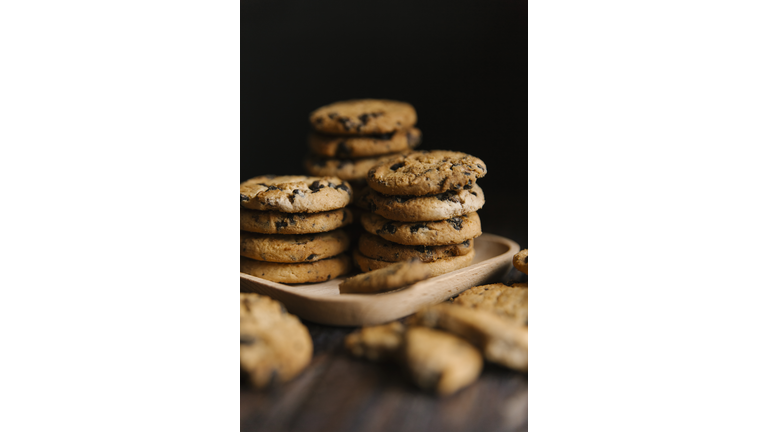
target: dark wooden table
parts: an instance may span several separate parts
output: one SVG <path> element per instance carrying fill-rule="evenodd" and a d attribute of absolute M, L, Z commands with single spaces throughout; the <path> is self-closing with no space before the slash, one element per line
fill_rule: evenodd
<path fill-rule="evenodd" d="M 289 383 L 264 390 L 254 390 L 241 379 L 241 431 L 365 432 L 492 431 L 527 431 L 527 374 L 516 372 L 487 363 L 478 381 L 451 396 L 441 398 L 422 391 L 414 387 L 397 365 L 373 363 L 351 357 L 343 350 L 343 338 L 356 328 L 328 326 L 305 322 L 312 337 L 315 351 L 311 363 L 299 376 Z M 502 280 L 506 282 L 526 280 L 526 276 L 514 270 Z"/>

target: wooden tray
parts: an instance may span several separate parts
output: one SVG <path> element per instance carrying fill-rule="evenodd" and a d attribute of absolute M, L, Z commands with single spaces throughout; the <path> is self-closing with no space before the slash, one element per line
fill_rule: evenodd
<path fill-rule="evenodd" d="M 388 322 L 411 314 L 425 306 L 439 303 L 471 287 L 491 282 L 504 276 L 511 269 L 513 257 L 520 249 L 518 244 L 506 238 L 490 234 L 484 234 L 475 239 L 474 247 L 476 254 L 471 265 L 465 268 L 409 285 L 398 290 L 379 294 L 339 294 L 338 285 L 346 276 L 315 284 L 282 284 L 245 274 L 240 272 L 241 292 L 253 292 L 269 296 L 283 303 L 288 311 L 304 319 L 322 324 L 342 326 L 352 326 L 373 325 Z"/>

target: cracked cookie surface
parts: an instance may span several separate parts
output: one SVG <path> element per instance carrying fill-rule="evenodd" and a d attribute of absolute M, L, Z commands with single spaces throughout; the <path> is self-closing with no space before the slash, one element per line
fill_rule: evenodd
<path fill-rule="evenodd" d="M 240 255 L 260 261 L 283 263 L 312 262 L 332 257 L 344 252 L 349 247 L 349 240 L 347 234 L 341 229 L 328 232 L 313 234 L 279 235 L 249 233 L 244 231 L 240 231 Z"/>
<path fill-rule="evenodd" d="M 389 195 L 414 195 L 418 196 L 439 194 L 451 190 L 460 190 L 466 186 L 470 187 L 478 179 L 484 177 L 487 172 L 486 164 L 478 158 L 464 153 L 444 150 L 416 151 L 375 166 L 368 173 L 366 180 L 369 186 L 376 191 Z"/>
<path fill-rule="evenodd" d="M 315 213 L 287 213 L 271 211 L 262 211 L 246 209 L 240 207 L 240 230 L 245 231 L 266 234 L 306 234 L 330 231 L 350 224 L 353 220 L 352 210 L 347 208 Z"/>
<path fill-rule="evenodd" d="M 440 194 L 419 196 L 407 195 L 386 195 L 369 188 L 364 189 L 360 194 L 355 196 L 355 202 L 357 206 L 389 219 L 408 222 L 444 220 L 476 211 L 482 208 L 485 202 L 483 191 L 478 185 L 474 184 L 456 191 L 452 190 Z"/>
<path fill-rule="evenodd" d="M 349 256 L 345 254 L 340 254 L 333 257 L 314 262 L 300 263 L 276 263 L 259 261 L 240 256 L 240 272 L 272 281 L 282 283 L 311 283 L 324 282 L 349 272 L 351 268 L 351 264 Z"/>
<path fill-rule="evenodd" d="M 349 136 L 327 135 L 314 132 L 308 136 L 308 146 L 312 153 L 324 157 L 341 159 L 369 157 L 405 151 L 417 147 L 421 142 L 422 132 L 416 127 L 384 134 L 357 136 Z"/>
<path fill-rule="evenodd" d="M 345 207 L 352 201 L 352 190 L 349 183 L 336 177 L 286 176 L 274 176 L 266 175 L 252 178 L 240 184 L 240 190 L 241 206 L 249 209 L 265 211 L 277 211 L 289 213 L 314 213 L 333 210 Z"/>
<path fill-rule="evenodd" d="M 416 111 L 410 104 L 403 102 L 379 99 L 358 99 L 336 102 L 319 108 L 310 114 L 309 119 L 311 126 L 317 131 L 329 134 L 354 135 L 364 135 L 390 133 L 395 131 L 412 127 L 417 121 Z"/>
<path fill-rule="evenodd" d="M 371 234 L 377 235 L 389 241 L 404 245 L 412 245 L 433 246 L 458 244 L 477 237 L 482 234 L 480 219 L 476 212 L 441 221 L 415 222 L 407 222 L 393 221 L 372 213 L 362 213 L 360 218 L 364 229 Z"/>

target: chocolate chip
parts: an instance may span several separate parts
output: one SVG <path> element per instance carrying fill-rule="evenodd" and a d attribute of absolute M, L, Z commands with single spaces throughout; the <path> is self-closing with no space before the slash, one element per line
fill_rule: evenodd
<path fill-rule="evenodd" d="M 463 221 L 464 220 L 459 217 L 454 217 L 456 218 L 448 219 L 447 222 L 452 225 L 455 230 L 461 230 Z"/>
<path fill-rule="evenodd" d="M 315 254 L 310 254 L 306 259 L 306 261 L 310 261 L 317 257 L 317 255 Z"/>
<path fill-rule="evenodd" d="M 440 189 L 442 190 L 444 186 L 448 179 L 446 178 L 444 178 L 444 179 L 440 181 L 439 186 Z"/>
<path fill-rule="evenodd" d="M 278 221 L 280 222 L 275 222 L 275 227 L 277 231 L 288 226 L 288 222 L 284 221 Z"/>
<path fill-rule="evenodd" d="M 524 260 L 524 263 L 527 264 L 528 264 L 528 256 L 526 256 Z"/>
<path fill-rule="evenodd" d="M 329 119 L 335 119 L 338 115 L 337 113 L 333 112 L 331 113 L 329 113 L 328 116 Z"/>
<path fill-rule="evenodd" d="M 250 200 L 249 199 L 249 197 L 247 195 L 241 194 L 240 195 L 241 202 L 246 201 Z"/>
<path fill-rule="evenodd" d="M 393 197 L 397 202 L 402 204 L 403 203 L 415 198 L 414 196 L 402 195 L 398 195 Z"/>
<path fill-rule="evenodd" d="M 292 194 L 300 197 L 304 197 L 305 196 L 303 192 L 302 191 L 298 189 L 294 189 L 292 193 Z"/>
<path fill-rule="evenodd" d="M 374 212 L 377 210 L 377 206 L 373 202 L 369 202 L 369 211 L 373 213 Z"/>
<path fill-rule="evenodd" d="M 397 162 L 399 163 L 396 163 L 391 166 L 390 165 L 390 170 L 395 171 L 404 166 L 405 164 L 401 162 Z"/>
<path fill-rule="evenodd" d="M 469 245 L 469 240 L 467 240 L 463 242 L 462 245 L 466 247 L 470 246 Z"/>
<path fill-rule="evenodd" d="M 386 223 L 382 228 L 381 230 L 385 231 L 391 234 L 395 234 L 397 230 L 397 228 L 394 224 L 390 223 Z"/>
<path fill-rule="evenodd" d="M 240 334 L 240 344 L 243 345 L 252 345 L 261 339 L 253 335 Z"/>
<path fill-rule="evenodd" d="M 335 120 L 340 123 L 341 123 L 345 130 L 349 131 L 353 126 L 354 128 L 354 123 L 350 121 L 349 117 L 340 116 Z"/>
<path fill-rule="evenodd" d="M 485 170 L 487 169 L 483 166 L 479 164 L 476 164 L 477 167 L 483 172 L 487 171 Z"/>
<path fill-rule="evenodd" d="M 290 223 L 290 225 L 295 225 L 296 223 L 293 214 L 288 214 L 288 216 L 287 217 Z"/>
<path fill-rule="evenodd" d="M 422 223 L 418 224 L 417 224 L 410 227 L 410 232 L 412 233 L 416 233 L 421 229 L 429 229 L 426 224 Z"/>
<path fill-rule="evenodd" d="M 463 188 L 463 189 L 468 190 L 472 189 L 472 184 L 470 183 L 466 185 Z"/>
<path fill-rule="evenodd" d="M 345 184 L 341 184 L 337 186 L 334 187 L 338 190 L 342 190 L 346 192 L 350 195 L 351 195 L 351 192 L 349 188 Z"/>
<path fill-rule="evenodd" d="M 337 185 L 332 182 L 329 181 L 328 183 L 328 187 L 333 188 L 335 188 Z"/>
<path fill-rule="evenodd" d="M 478 196 L 476 192 L 473 191 L 469 193 L 473 194 L 471 195 Z"/>
<path fill-rule="evenodd" d="M 267 189 L 267 191 L 278 190 L 278 187 L 272 186 L 268 186 Z"/>
<path fill-rule="evenodd" d="M 342 158 L 346 158 L 350 156 L 351 152 L 351 150 L 347 145 L 346 141 L 341 141 L 338 145 L 336 152 L 336 157 Z"/>
<path fill-rule="evenodd" d="M 309 189 L 312 190 L 312 193 L 316 193 L 317 192 L 321 189 L 325 187 L 325 185 L 321 184 L 320 185 L 320 181 L 316 180 L 309 186 Z"/>
<path fill-rule="evenodd" d="M 357 117 L 361 121 L 362 125 L 366 125 L 370 116 L 369 114 L 363 114 Z"/>
<path fill-rule="evenodd" d="M 348 212 L 347 211 L 343 211 L 342 223 L 343 223 L 347 220 L 348 216 Z"/>
<path fill-rule="evenodd" d="M 422 253 L 427 253 L 427 251 L 428 251 L 426 246 L 416 246 L 415 249 L 417 252 Z"/>
<path fill-rule="evenodd" d="M 332 275 L 328 274 L 326 281 L 330 280 L 331 276 Z"/>

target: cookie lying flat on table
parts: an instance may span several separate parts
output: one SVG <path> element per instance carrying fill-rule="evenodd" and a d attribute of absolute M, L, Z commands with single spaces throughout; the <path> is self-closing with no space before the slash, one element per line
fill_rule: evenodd
<path fill-rule="evenodd" d="M 452 244 L 458 244 L 476 237 L 482 234 L 480 219 L 476 211 L 468 214 L 441 221 L 417 222 L 405 222 L 393 221 L 371 213 L 363 213 L 360 218 L 364 229 L 368 232 L 379 236 L 389 241 L 405 245 L 417 245 L 434 246 Z"/>
<path fill-rule="evenodd" d="M 319 108 L 311 113 L 309 118 L 311 126 L 317 131 L 329 134 L 356 135 L 383 134 L 412 127 L 416 122 L 417 118 L 415 109 L 408 103 L 389 100 L 369 99 L 360 99 L 336 102 Z"/>
<path fill-rule="evenodd" d="M 348 225 L 354 220 L 351 209 L 347 208 L 315 213 L 287 213 L 271 211 L 261 211 L 245 209 L 240 207 L 240 229 L 244 231 L 266 234 L 306 234 L 326 232 Z"/>
<path fill-rule="evenodd" d="M 358 207 L 367 209 L 371 212 L 392 220 L 410 222 L 444 220 L 476 211 L 482 208 L 485 202 L 483 191 L 478 185 L 472 185 L 468 188 L 463 188 L 457 191 L 449 191 L 435 195 L 414 196 L 410 195 L 385 195 L 368 188 L 364 189 L 360 194 L 355 196 L 355 202 Z"/>
<path fill-rule="evenodd" d="M 311 360 L 313 349 L 311 338 L 307 329 L 296 316 L 287 313 L 282 304 L 270 298 L 256 294 L 240 294 L 240 366 L 242 371 L 248 374 L 250 382 L 257 388 L 262 388 L 274 382 L 285 382 L 293 378 L 305 368 Z"/>
<path fill-rule="evenodd" d="M 358 136 L 345 136 L 325 135 L 317 133 L 311 133 L 308 138 L 308 146 L 313 153 L 328 158 L 338 158 L 342 159 L 368 157 L 410 150 L 418 146 L 421 141 L 421 131 L 416 127 L 385 134 Z"/>
<path fill-rule="evenodd" d="M 480 349 L 486 359 L 490 361 L 512 369 L 527 371 L 528 365 L 528 327 L 518 325 L 510 319 L 490 312 L 456 305 L 443 303 L 422 309 L 409 319 L 408 324 L 440 329 L 456 335 L 465 339 Z"/>
<path fill-rule="evenodd" d="M 258 234 L 240 231 L 240 255 L 256 260 L 280 263 L 310 262 L 317 261 L 335 256 L 345 251 L 349 245 L 348 235 L 341 229 L 327 232 L 314 234 L 280 235 Z"/>
<path fill-rule="evenodd" d="M 484 162 L 478 158 L 464 153 L 440 150 L 433 151 L 418 151 L 396 158 L 372 168 L 369 172 L 366 179 L 369 186 L 376 191 L 389 195 L 414 195 L 418 196 L 439 194 L 451 190 L 460 190 L 466 186 L 470 187 L 476 180 L 485 176 L 487 170 Z"/>
<path fill-rule="evenodd" d="M 343 281 L 339 286 L 340 293 L 376 293 L 394 290 L 431 277 L 431 271 L 428 265 L 423 263 L 417 258 L 413 259 L 392 264 L 383 268 L 351 277 Z"/>
<path fill-rule="evenodd" d="M 258 261 L 241 256 L 240 261 L 240 272 L 272 281 L 282 283 L 310 283 L 323 282 L 332 279 L 349 272 L 351 268 L 351 264 L 349 256 L 344 254 L 340 254 L 334 257 L 324 259 L 319 261 L 303 263 L 277 263 Z"/>
<path fill-rule="evenodd" d="M 255 177 L 240 184 L 240 190 L 241 206 L 250 209 L 265 211 L 277 211 L 291 213 L 314 213 L 333 210 L 347 206 L 351 201 L 352 193 L 350 184 L 336 177 L 282 176 L 268 176 Z"/>
<path fill-rule="evenodd" d="M 407 330 L 404 337 L 404 363 L 413 381 L 421 388 L 425 390 L 433 391 L 440 395 L 447 395 L 451 394 L 475 381 L 481 372 L 483 364 L 482 355 L 469 343 L 448 333 L 418 326 Z"/>
<path fill-rule="evenodd" d="M 405 326 L 397 321 L 377 326 L 364 327 L 357 331 L 346 336 L 345 341 L 345 347 L 353 356 L 363 358 L 372 361 L 397 360 L 397 356 L 402 346 L 402 338 L 405 332 Z"/>
<path fill-rule="evenodd" d="M 513 264 L 515 268 L 524 273 L 528 276 L 528 250 L 524 249 L 516 254 L 513 259 Z"/>
<path fill-rule="evenodd" d="M 334 176 L 347 181 L 365 181 L 368 171 L 373 167 L 392 158 L 399 154 L 392 154 L 356 159 L 326 159 L 311 155 L 307 156 L 304 161 L 304 166 L 307 172 L 315 176 Z"/>
<path fill-rule="evenodd" d="M 428 268 L 430 272 L 430 277 L 434 277 L 460 269 L 471 265 L 473 259 L 475 255 L 474 248 L 467 255 L 438 259 L 428 263 L 422 263 L 422 265 Z M 367 272 L 385 268 L 396 264 L 389 262 L 376 260 L 362 255 L 356 248 L 353 252 L 353 259 L 362 272 Z"/>
<path fill-rule="evenodd" d="M 483 285 L 470 288 L 459 295 L 453 302 L 453 304 L 476 309 L 489 311 L 509 318 L 516 323 L 520 325 L 528 326 L 528 292 L 527 283 L 517 283 L 510 286 L 499 283 L 494 284 Z"/>
<path fill-rule="evenodd" d="M 412 258 L 417 258 L 424 262 L 432 262 L 438 259 L 466 255 L 473 249 L 474 244 L 474 240 L 471 239 L 459 244 L 452 245 L 432 246 L 414 246 L 402 245 L 388 241 L 376 235 L 365 232 L 360 236 L 358 246 L 359 250 L 362 255 L 381 261 L 396 262 L 406 260 Z"/>

